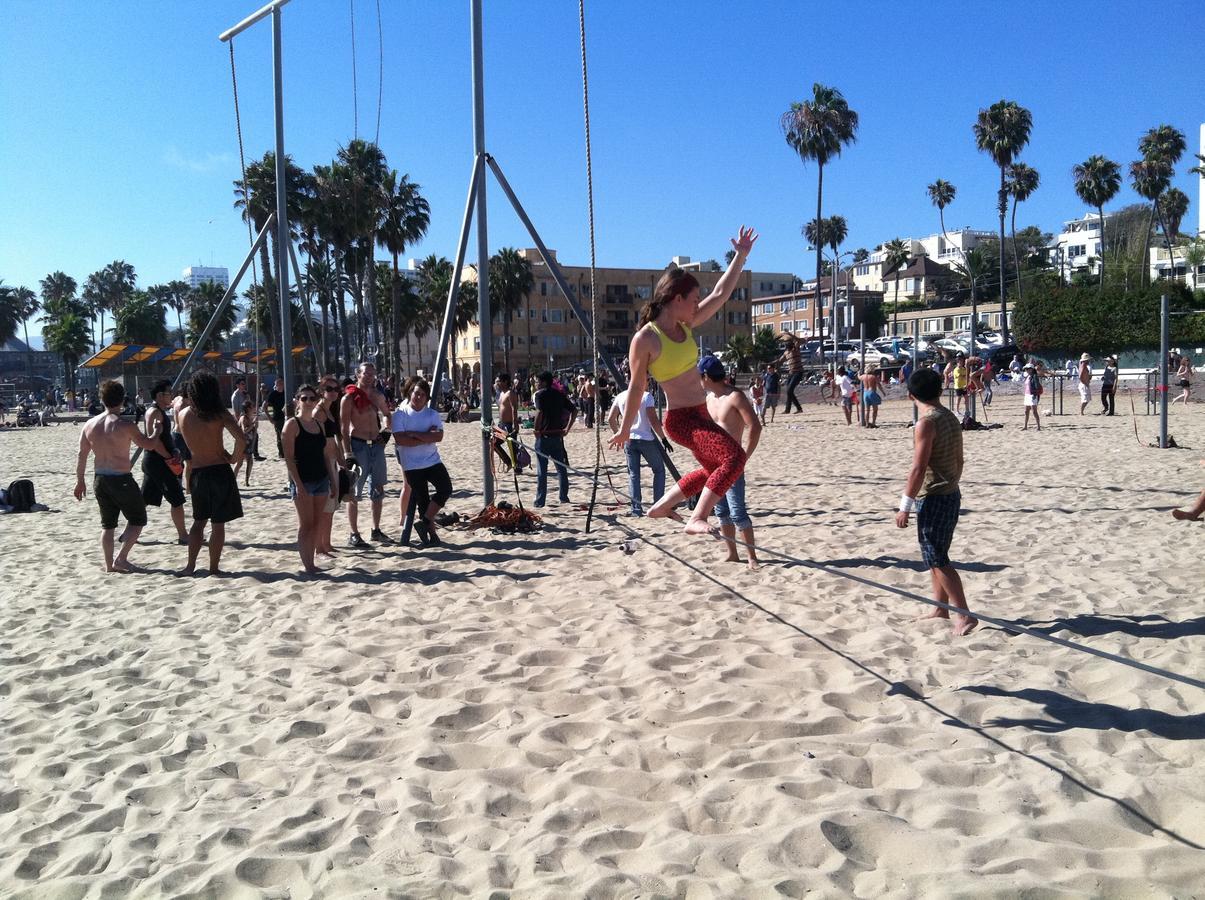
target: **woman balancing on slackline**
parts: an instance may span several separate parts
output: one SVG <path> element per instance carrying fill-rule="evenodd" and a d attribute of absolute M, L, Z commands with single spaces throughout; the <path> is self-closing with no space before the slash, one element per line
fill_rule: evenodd
<path fill-rule="evenodd" d="M 631 342 L 629 353 L 630 384 L 643 385 L 648 374 L 658 381 L 668 401 L 663 428 L 674 442 L 689 449 L 703 467 L 686 475 L 647 512 L 650 517 L 682 518 L 674 511 L 688 496 L 701 495 L 685 528 L 687 533 L 702 534 L 711 532 L 707 519 L 713 508 L 744 471 L 745 455 L 740 445 L 712 420 L 707 410 L 706 395 L 697 369 L 698 351 L 692 329 L 708 322 L 729 299 L 757 237 L 752 228 L 740 227 L 738 238 L 731 241 L 735 256 L 709 296 L 700 302 L 699 282 L 691 273 L 672 267 L 658 281 L 652 299 L 641 312 L 640 327 Z M 639 409 L 639 404 L 627 404 L 621 426 L 608 443 L 614 450 L 623 448 Z"/>

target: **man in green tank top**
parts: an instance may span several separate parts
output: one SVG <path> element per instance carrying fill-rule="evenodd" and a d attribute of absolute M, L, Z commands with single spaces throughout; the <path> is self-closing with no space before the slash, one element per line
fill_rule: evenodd
<path fill-rule="evenodd" d="M 961 426 L 957 416 L 941 404 L 942 376 L 932 369 L 922 368 L 913 373 L 908 380 L 909 395 L 918 407 L 918 416 L 914 432 L 914 456 L 896 518 L 897 527 L 906 528 L 912 511 L 917 511 L 918 537 L 925 563 L 930 569 L 934 600 L 962 610 L 968 609 L 960 576 L 949 560 L 949 550 L 960 513 L 961 497 L 959 487 L 964 458 Z M 979 621 L 967 614 L 955 613 L 952 622 L 954 636 L 970 634 Z M 950 613 L 944 608 L 939 607 L 923 618 L 950 618 Z"/>

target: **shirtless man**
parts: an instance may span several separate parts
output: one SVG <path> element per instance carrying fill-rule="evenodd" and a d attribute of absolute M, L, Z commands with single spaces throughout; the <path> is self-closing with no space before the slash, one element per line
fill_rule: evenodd
<path fill-rule="evenodd" d="M 707 396 L 706 402 L 709 414 L 743 449 L 747 459 L 757 447 L 763 427 L 754 408 L 745 393 L 729 385 L 723 363 L 713 355 L 705 355 L 697 364 Z M 745 477 L 743 473 L 716 505 L 714 511 L 720 523 L 721 533 L 727 545 L 727 562 L 740 562 L 735 540 L 736 530 L 740 529 L 741 539 L 747 548 L 749 569 L 756 570 L 759 562 L 754 547 L 754 534 L 751 520 L 747 512 L 745 500 Z"/>
<path fill-rule="evenodd" d="M 169 457 L 159 433 L 160 424 L 156 422 L 150 434 L 144 436 L 134 424 L 120 417 L 126 399 L 124 385 L 111 379 L 101 385 L 100 396 L 106 410 L 88 421 L 82 430 L 77 461 L 77 482 L 73 494 L 79 502 L 86 494 L 85 474 L 88 455 L 95 453 L 93 490 L 101 513 L 102 533 L 101 542 L 105 571 L 126 573 L 133 569 L 126 559 L 147 521 L 146 506 L 140 490 L 131 473 L 129 450 L 131 444 L 135 444 L 147 452 Z M 120 551 L 114 559 L 114 535 L 119 513 L 127 519 L 127 526 Z"/>
<path fill-rule="evenodd" d="M 358 366 L 356 384 L 348 387 L 340 404 L 339 419 L 344 445 L 349 447 L 361 471 L 354 486 L 353 498 L 348 502 L 349 546 L 361 549 L 371 548 L 370 544 L 362 538 L 358 530 L 358 507 L 366 484 L 371 478 L 371 498 L 373 527 L 371 539 L 382 544 L 394 543 L 380 529 L 387 473 L 385 454 L 385 445 L 389 438 L 390 412 L 386 398 L 376 387 L 376 369 L 372 363 L 364 362 Z"/>
<path fill-rule="evenodd" d="M 872 366 L 866 374 L 861 375 L 859 379 L 862 386 L 862 400 L 866 417 L 865 426 L 871 428 L 877 428 L 877 418 L 879 407 L 882 401 L 880 390 L 881 380 L 876 366 Z"/>
<path fill-rule="evenodd" d="M 217 377 L 202 370 L 193 375 L 185 390 L 191 405 L 179 412 L 178 427 L 192 454 L 192 468 L 190 483 L 194 522 L 189 533 L 188 562 L 181 575 L 192 575 L 204 540 L 205 525 L 213 521 L 209 545 L 209 574 L 220 575 L 219 563 L 225 540 L 225 523 L 243 517 L 241 500 L 231 462 L 243 458 L 246 448 L 246 439 L 230 410 L 221 399 Z M 234 440 L 233 452 L 226 452 L 223 437 L 228 432 Z"/>
<path fill-rule="evenodd" d="M 509 447 L 510 438 L 517 436 L 519 427 L 517 390 L 510 376 L 502 372 L 495 378 L 494 385 L 498 393 L 498 404 L 499 410 L 493 442 L 493 448 L 508 468 L 513 464 Z M 506 438 L 502 437 L 498 432 L 505 432 Z"/>
<path fill-rule="evenodd" d="M 172 401 L 172 387 L 169 381 L 161 380 L 152 387 L 151 405 L 147 409 L 145 417 L 145 431 L 148 436 L 154 434 L 177 468 L 173 470 L 160 454 L 146 454 L 143 458 L 142 467 L 144 475 L 141 492 L 144 501 L 147 505 L 159 507 L 164 498 L 168 501 L 171 519 L 178 533 L 178 543 L 187 545 L 188 537 L 185 525 L 184 503 L 185 499 L 178 472 L 182 471 L 182 465 L 172 439 L 166 412 Z"/>

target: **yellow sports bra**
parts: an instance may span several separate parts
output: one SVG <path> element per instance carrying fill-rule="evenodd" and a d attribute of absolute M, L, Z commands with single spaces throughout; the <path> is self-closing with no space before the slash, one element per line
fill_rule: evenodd
<path fill-rule="evenodd" d="M 649 372 L 656 381 L 664 383 L 692 369 L 698 362 L 698 349 L 693 340 L 691 329 L 683 323 L 685 339 L 680 342 L 671 340 L 655 323 L 649 323 L 661 340 L 661 354 L 649 365 Z"/>

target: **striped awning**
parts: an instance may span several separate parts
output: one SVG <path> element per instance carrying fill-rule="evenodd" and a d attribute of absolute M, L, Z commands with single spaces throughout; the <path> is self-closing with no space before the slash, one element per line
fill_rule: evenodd
<path fill-rule="evenodd" d="M 98 368 L 108 365 L 150 363 L 177 364 L 183 362 L 192 352 L 190 348 L 169 347 L 115 343 L 103 348 L 86 360 L 79 364 L 78 368 Z M 214 350 L 202 352 L 199 357 L 208 362 L 221 361 L 246 364 L 270 362 L 276 358 L 276 348 L 263 348 L 257 356 L 254 350 L 245 349 L 228 353 Z M 292 354 L 296 356 L 310 350 L 309 344 L 292 347 Z"/>

